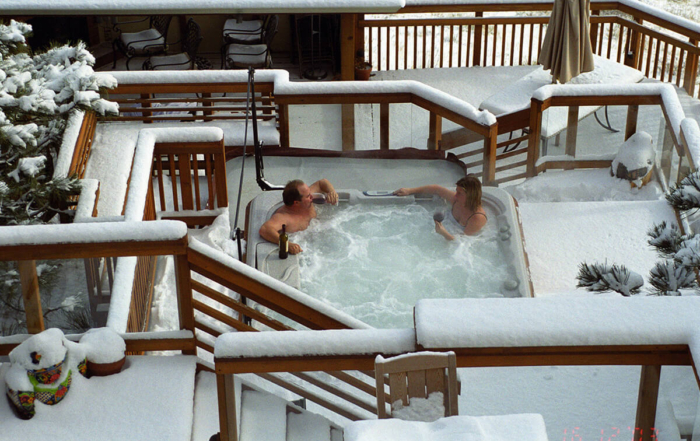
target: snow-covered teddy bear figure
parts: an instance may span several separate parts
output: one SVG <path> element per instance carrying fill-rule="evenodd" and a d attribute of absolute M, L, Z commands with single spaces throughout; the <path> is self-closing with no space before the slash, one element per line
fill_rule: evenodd
<path fill-rule="evenodd" d="M 47 405 L 54 405 L 62 401 L 70 389 L 73 376 L 77 372 L 88 378 L 90 363 L 121 362 L 116 371 L 120 370 L 123 363 L 125 346 L 123 339 L 112 330 L 105 328 L 91 330 L 82 337 L 80 344 L 67 340 L 60 329 L 52 328 L 30 337 L 10 352 L 9 356 L 11 365 L 5 376 L 7 395 L 20 418 L 29 419 L 35 415 L 35 402 L 38 401 Z M 107 349 L 101 346 L 106 342 Z"/>
<path fill-rule="evenodd" d="M 655 159 L 655 152 L 651 135 L 646 132 L 641 131 L 634 134 L 622 144 L 617 155 L 613 161 L 611 167 L 611 175 L 621 179 L 629 180 L 633 187 L 641 187 L 647 183 L 651 177 Z"/>

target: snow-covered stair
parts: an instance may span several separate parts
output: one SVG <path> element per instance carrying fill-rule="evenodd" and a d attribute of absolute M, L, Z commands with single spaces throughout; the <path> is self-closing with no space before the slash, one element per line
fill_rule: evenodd
<path fill-rule="evenodd" d="M 342 441 L 343 437 L 340 429 L 331 426 L 330 422 L 323 417 L 304 410 L 272 394 L 258 390 L 246 389 L 242 391 L 241 402 L 240 429 L 240 441 Z"/>

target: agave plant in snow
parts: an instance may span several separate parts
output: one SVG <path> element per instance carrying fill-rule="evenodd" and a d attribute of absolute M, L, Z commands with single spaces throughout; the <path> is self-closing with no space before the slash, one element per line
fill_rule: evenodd
<path fill-rule="evenodd" d="M 31 32 L 32 26 L 12 20 L 9 25 L 0 24 L 0 225 L 5 225 L 47 222 L 59 213 L 63 221 L 70 220 L 71 212 L 66 209 L 67 198 L 79 190 L 78 182 L 72 177 L 53 178 L 53 169 L 69 112 L 75 109 L 91 109 L 100 114 L 116 114 L 118 105 L 101 98 L 99 91 L 116 86 L 116 79 L 108 75 L 96 75 L 92 68 L 95 60 L 82 43 L 54 47 L 43 53 L 33 54 L 26 43 L 26 38 Z"/>

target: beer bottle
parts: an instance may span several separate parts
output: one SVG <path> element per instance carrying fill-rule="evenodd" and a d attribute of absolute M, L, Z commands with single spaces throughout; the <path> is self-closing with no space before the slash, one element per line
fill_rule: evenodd
<path fill-rule="evenodd" d="M 288 235 L 286 232 L 286 225 L 282 224 L 282 232 L 279 237 L 279 259 L 285 259 L 288 257 L 289 245 L 289 240 Z"/>

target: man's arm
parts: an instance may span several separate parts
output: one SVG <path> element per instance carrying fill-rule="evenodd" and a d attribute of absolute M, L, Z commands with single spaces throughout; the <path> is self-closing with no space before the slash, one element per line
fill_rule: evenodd
<path fill-rule="evenodd" d="M 332 184 L 326 179 L 322 179 L 313 183 L 309 188 L 312 193 L 316 193 L 320 192 L 327 195 L 327 201 L 331 204 L 335 205 L 338 201 L 338 196 Z"/>
<path fill-rule="evenodd" d="M 283 220 L 280 219 L 277 215 L 273 215 L 272 218 L 265 222 L 260 228 L 259 233 L 265 240 L 275 244 L 279 244 L 279 238 L 282 227 Z M 303 251 L 299 245 L 290 241 L 289 244 L 289 254 L 297 254 Z"/>

